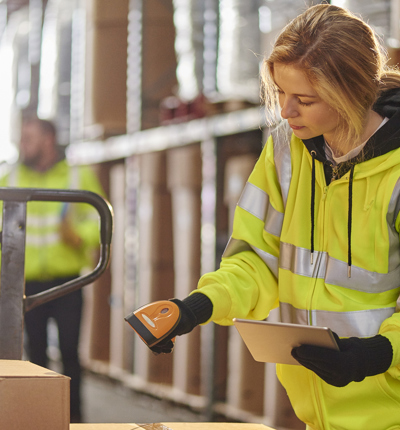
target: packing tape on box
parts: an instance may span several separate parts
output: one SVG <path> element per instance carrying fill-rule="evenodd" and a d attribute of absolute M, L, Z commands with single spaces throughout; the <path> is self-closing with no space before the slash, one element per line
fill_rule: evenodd
<path fill-rule="evenodd" d="M 151 423 L 149 424 L 138 424 L 138 427 L 135 427 L 131 430 L 141 430 L 139 429 L 148 430 L 174 430 L 169 427 L 165 426 L 164 424 L 158 423 Z"/>

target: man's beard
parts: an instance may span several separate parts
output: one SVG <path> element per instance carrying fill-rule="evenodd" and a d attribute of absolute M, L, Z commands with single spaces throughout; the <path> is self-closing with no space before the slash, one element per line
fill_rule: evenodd
<path fill-rule="evenodd" d="M 40 161 L 42 158 L 42 154 L 40 151 L 33 156 L 28 157 L 24 157 L 20 156 L 20 162 L 27 167 L 35 169 L 40 163 Z"/>

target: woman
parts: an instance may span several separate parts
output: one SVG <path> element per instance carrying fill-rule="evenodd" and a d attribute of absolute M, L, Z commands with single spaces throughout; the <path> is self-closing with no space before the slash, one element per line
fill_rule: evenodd
<path fill-rule="evenodd" d="M 400 429 L 400 314 L 395 312 L 400 290 L 400 249 L 399 245 L 400 203 L 400 73 L 387 67 L 378 42 L 370 27 L 344 9 L 329 5 L 316 5 L 289 23 L 279 36 L 271 54 L 264 62 L 263 79 L 267 110 L 272 114 L 279 102 L 283 121 L 268 140 L 243 192 L 236 210 L 232 237 L 225 251 L 219 271 L 202 276 L 196 291 L 183 301 L 173 300 L 180 308 L 182 319 L 172 336 L 188 332 L 197 324 L 212 321 L 221 324 L 232 324 L 232 318 L 265 319 L 272 308 L 279 306 L 283 322 L 330 327 L 336 334 L 340 352 L 304 344 L 291 352 L 302 366 L 277 365 L 278 377 L 286 389 L 296 414 L 311 429 Z M 170 352 L 173 343 L 167 339 L 152 348 L 158 352 Z"/>

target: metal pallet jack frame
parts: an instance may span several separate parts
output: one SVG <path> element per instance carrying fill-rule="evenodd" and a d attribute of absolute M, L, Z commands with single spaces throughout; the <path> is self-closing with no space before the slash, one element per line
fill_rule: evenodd
<path fill-rule="evenodd" d="M 0 292 L 0 359 L 22 360 L 23 345 L 24 314 L 35 307 L 65 295 L 95 281 L 106 270 L 110 258 L 113 222 L 113 215 L 111 205 L 99 195 L 88 191 L 74 190 L 43 189 L 25 188 L 0 188 L 0 199 L 3 203 L 3 218 L 1 236 L 1 269 Z M 63 284 L 37 294 L 25 297 L 25 252 L 27 205 L 30 201 L 80 203 L 88 203 L 96 209 L 100 217 L 100 254 L 98 263 L 94 270 L 90 273 Z"/>

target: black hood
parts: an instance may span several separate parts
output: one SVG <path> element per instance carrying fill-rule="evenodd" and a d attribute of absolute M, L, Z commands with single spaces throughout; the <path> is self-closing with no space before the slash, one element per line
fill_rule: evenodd
<path fill-rule="evenodd" d="M 382 155 L 400 147 L 400 88 L 383 92 L 372 108 L 383 117 L 388 117 L 389 121 L 382 126 L 367 142 L 361 154 L 335 167 L 335 178 L 337 179 L 350 171 L 348 186 L 349 190 L 348 197 L 348 277 L 351 277 L 352 257 L 352 228 L 353 186 L 354 171 L 356 164 Z M 312 161 L 311 186 L 311 235 L 310 239 L 311 253 L 311 264 L 313 264 L 314 242 L 315 216 L 315 201 L 316 197 L 315 188 L 316 181 L 315 170 L 316 172 L 315 159 L 323 163 L 326 182 L 328 185 L 331 181 L 333 169 L 330 162 L 326 159 L 324 146 L 325 144 L 323 136 L 317 136 L 317 137 L 303 141 L 305 145 L 310 153 Z"/>
<path fill-rule="evenodd" d="M 399 111 L 400 107 L 400 88 L 395 88 L 383 92 L 377 100 L 373 106 L 373 110 L 379 114 L 383 117 L 387 117 L 390 118 Z"/>
<path fill-rule="evenodd" d="M 395 88 L 383 92 L 376 102 L 373 106 L 373 110 L 383 117 L 388 117 L 389 121 L 374 134 L 368 141 L 365 146 L 361 157 L 358 155 L 352 159 L 340 164 L 339 166 L 339 176 L 341 176 L 349 170 L 351 166 L 370 159 L 377 157 L 400 147 L 400 88 Z M 325 143 L 322 135 L 309 139 L 303 141 L 309 152 L 314 151 L 316 160 L 324 163 L 327 182 L 328 184 L 332 175 L 332 171 L 329 161 L 326 159 L 324 147 Z"/>

